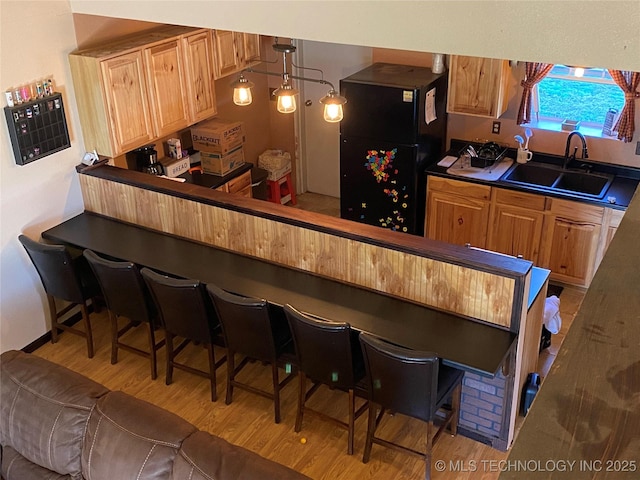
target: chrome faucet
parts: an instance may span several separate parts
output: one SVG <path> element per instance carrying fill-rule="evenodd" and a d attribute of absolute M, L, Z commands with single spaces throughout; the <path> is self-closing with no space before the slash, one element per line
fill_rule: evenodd
<path fill-rule="evenodd" d="M 575 147 L 572 156 L 569 155 L 569 151 L 572 137 L 576 135 L 580 138 L 582 145 L 582 159 L 586 159 L 589 158 L 587 149 L 586 140 L 584 136 L 578 131 L 573 131 L 567 136 L 565 151 L 564 156 L 563 169 L 567 169 L 567 168 L 571 161 L 576 159 L 576 155 L 578 147 Z"/>

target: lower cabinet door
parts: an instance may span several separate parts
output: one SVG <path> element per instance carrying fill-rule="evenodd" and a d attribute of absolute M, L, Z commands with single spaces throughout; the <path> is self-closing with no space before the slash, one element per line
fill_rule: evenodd
<path fill-rule="evenodd" d="M 427 238 L 443 241 L 454 244 L 464 245 L 468 243 L 479 248 L 486 248 L 487 231 L 490 209 L 490 202 L 485 200 L 465 198 L 438 191 L 432 191 L 428 193 Z"/>
<path fill-rule="evenodd" d="M 494 210 L 493 219 L 490 229 L 487 249 L 510 255 L 519 256 L 538 264 L 539 249 L 544 221 L 544 213 L 514 206 L 497 204 Z"/>
<path fill-rule="evenodd" d="M 585 222 L 580 222 L 557 217 L 553 221 L 552 230 L 549 235 L 550 243 L 548 250 L 548 259 L 545 266 L 552 271 L 551 277 L 557 280 L 572 284 L 585 286 L 589 284 L 593 275 L 595 255 L 602 225 Z"/>

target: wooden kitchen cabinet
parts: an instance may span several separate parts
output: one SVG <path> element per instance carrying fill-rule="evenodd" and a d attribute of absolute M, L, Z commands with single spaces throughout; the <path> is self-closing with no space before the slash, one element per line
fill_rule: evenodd
<path fill-rule="evenodd" d="M 575 285 L 588 286 L 594 274 L 597 250 L 601 232 L 604 211 L 602 207 L 553 198 L 546 218 L 541 246 L 540 266 L 551 269 L 551 279 Z"/>
<path fill-rule="evenodd" d="M 261 36 L 258 34 L 253 34 L 242 32 L 241 37 L 242 46 L 240 49 L 241 62 L 245 68 L 261 61 Z"/>
<path fill-rule="evenodd" d="M 516 191 L 497 188 L 492 188 L 493 206 L 488 234 L 487 249 L 515 256 L 520 256 L 537 264 L 541 237 L 544 221 L 545 197 L 543 196 Z"/>
<path fill-rule="evenodd" d="M 241 70 L 241 63 L 238 51 L 238 43 L 235 32 L 223 30 L 215 30 L 214 35 L 216 70 L 216 78 L 220 78 Z"/>
<path fill-rule="evenodd" d="M 70 57 L 81 61 L 71 63 L 78 106 L 86 150 L 96 149 L 98 153 L 109 156 L 117 155 L 148 143 L 153 137 L 153 127 L 149 114 L 149 106 L 142 54 L 139 50 L 99 61 L 93 58 Z M 97 91 L 96 86 L 102 87 Z"/>
<path fill-rule="evenodd" d="M 155 137 L 163 137 L 187 127 L 189 123 L 189 115 L 187 105 L 187 88 L 182 59 L 183 55 L 181 42 L 179 38 L 144 49 L 144 54 L 148 87 L 155 133 Z"/>
<path fill-rule="evenodd" d="M 247 197 L 252 199 L 252 188 L 251 171 L 249 170 L 244 173 L 232 179 L 216 188 L 217 191 L 227 192 Z"/>
<path fill-rule="evenodd" d="M 537 265 L 551 270 L 551 280 L 584 287 L 588 286 L 613 237 L 623 215 L 624 211 L 530 193 L 438 177 L 428 176 L 425 236 L 432 239 L 463 245 L 467 244 L 514 256 L 521 256 Z"/>
<path fill-rule="evenodd" d="M 232 179 L 226 183 L 229 193 L 233 193 L 250 198 L 252 197 L 252 190 L 251 171 L 249 170 L 241 175 Z"/>
<path fill-rule="evenodd" d="M 261 44 L 260 35 L 241 32 L 235 32 L 223 30 L 214 30 L 214 39 L 216 58 L 216 78 L 221 78 L 237 72 L 260 61 L 260 56 Z"/>
<path fill-rule="evenodd" d="M 426 236 L 432 239 L 460 245 L 470 244 L 480 248 L 486 248 L 487 228 L 489 220 L 490 209 L 491 187 L 465 182 L 435 177 L 429 177 L 428 184 L 426 230 Z"/>
<path fill-rule="evenodd" d="M 609 208 L 605 208 L 603 218 L 601 235 L 596 256 L 595 269 L 596 271 L 616 233 L 625 212 L 624 210 L 620 210 Z"/>
<path fill-rule="evenodd" d="M 86 150 L 96 150 L 99 154 L 109 157 L 115 157 L 152 142 L 156 139 L 174 133 L 215 113 L 215 96 L 213 76 L 213 59 L 200 51 L 202 46 L 200 34 L 204 34 L 205 41 L 208 30 L 189 27 L 173 26 L 156 29 L 127 37 L 93 48 L 71 52 L 69 59 Z"/>
<path fill-rule="evenodd" d="M 509 61 L 505 60 L 452 55 L 450 68 L 449 70 L 447 112 L 451 113 L 471 115 L 494 118 L 498 118 L 506 111 L 508 103 L 508 91 L 510 76 Z"/>
<path fill-rule="evenodd" d="M 214 80 L 215 74 L 214 53 L 211 30 L 205 30 L 194 34 L 185 36 L 183 40 L 187 90 L 190 125 L 211 117 L 217 113 L 217 105 Z"/>

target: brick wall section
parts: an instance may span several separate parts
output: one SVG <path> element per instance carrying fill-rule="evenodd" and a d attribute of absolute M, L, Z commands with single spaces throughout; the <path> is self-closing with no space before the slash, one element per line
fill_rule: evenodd
<path fill-rule="evenodd" d="M 486 437 L 498 438 L 502 427 L 503 403 L 506 379 L 500 371 L 493 379 L 467 372 L 464 377 L 463 382 L 461 406 L 460 425 L 470 430 L 474 430 Z"/>

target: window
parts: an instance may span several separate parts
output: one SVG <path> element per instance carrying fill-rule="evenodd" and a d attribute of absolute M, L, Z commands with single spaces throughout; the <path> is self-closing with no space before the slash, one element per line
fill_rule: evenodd
<path fill-rule="evenodd" d="M 602 132 L 607 115 L 610 110 L 614 110 L 614 122 L 624 106 L 624 92 L 614 83 L 606 69 L 598 68 L 585 68 L 583 74 L 578 68 L 561 65 L 555 65 L 549 73 L 534 89 L 534 110 L 536 114 L 534 118 L 538 118 L 537 127 L 545 129 L 558 130 L 563 120 L 580 121 L 579 130 L 587 135 L 607 137 Z"/>

